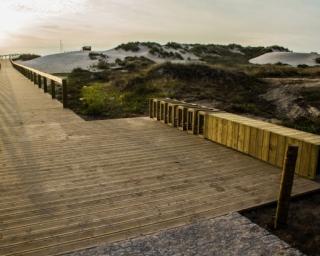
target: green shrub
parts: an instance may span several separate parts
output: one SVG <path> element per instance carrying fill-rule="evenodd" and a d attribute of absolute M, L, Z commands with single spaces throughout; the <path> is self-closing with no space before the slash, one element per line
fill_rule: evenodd
<path fill-rule="evenodd" d="M 126 51 L 138 52 L 140 49 L 139 45 L 141 44 L 138 42 L 130 42 L 128 43 L 122 44 L 117 47 L 116 46 L 116 50 L 118 50 L 122 49 Z"/>
<path fill-rule="evenodd" d="M 82 98 L 84 105 L 85 103 L 86 110 L 86 114 L 93 115 L 102 115 L 104 112 L 106 108 L 107 96 L 103 88 L 103 86 L 99 85 L 94 85 L 96 86 L 92 86 L 84 87 L 82 89 Z"/>
<path fill-rule="evenodd" d="M 309 66 L 305 64 L 300 64 L 296 66 L 299 68 L 308 68 Z"/>
<path fill-rule="evenodd" d="M 90 86 L 86 86 L 82 88 L 82 93 L 83 111 L 85 114 L 97 116 L 104 116 L 111 117 L 119 115 L 122 111 L 122 107 L 121 94 L 113 88 L 105 84 L 94 84 Z"/>
<path fill-rule="evenodd" d="M 319 57 L 315 59 L 315 62 L 318 64 L 320 64 L 320 57 Z"/>
<path fill-rule="evenodd" d="M 168 48 L 170 48 L 178 50 L 179 49 L 183 49 L 182 45 L 178 43 L 172 42 L 168 42 L 165 46 Z"/>
<path fill-rule="evenodd" d="M 154 42 L 142 42 L 141 45 L 142 45 L 151 49 L 152 48 L 156 48 L 154 47 L 158 48 L 162 46 L 158 43 Z"/>
<path fill-rule="evenodd" d="M 21 54 L 19 57 L 14 59 L 15 60 L 16 60 L 26 61 L 31 60 L 42 56 L 39 55 L 33 54 Z"/>
<path fill-rule="evenodd" d="M 282 123 L 286 126 L 296 129 L 312 133 L 319 134 L 320 134 L 320 121 L 318 118 L 308 117 L 300 117 L 294 120 L 286 120 Z"/>
<path fill-rule="evenodd" d="M 115 61 L 116 64 L 120 66 L 122 66 L 126 63 L 124 61 L 119 58 L 118 57 Z"/>
<path fill-rule="evenodd" d="M 183 59 L 182 55 L 177 52 L 173 53 L 175 52 L 169 51 L 165 51 L 164 49 L 156 47 L 154 47 L 149 50 L 150 55 L 151 54 L 162 58 L 167 58 L 183 60 Z"/>
<path fill-rule="evenodd" d="M 97 67 L 98 69 L 105 70 L 110 68 L 110 64 L 105 60 L 100 59 L 98 62 Z"/>
<path fill-rule="evenodd" d="M 97 60 L 99 58 L 106 58 L 107 56 L 105 54 L 96 52 L 90 52 L 89 55 L 88 55 L 91 60 Z"/>

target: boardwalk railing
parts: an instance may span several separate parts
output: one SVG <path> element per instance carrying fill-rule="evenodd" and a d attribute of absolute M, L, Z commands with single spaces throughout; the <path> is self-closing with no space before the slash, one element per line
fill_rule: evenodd
<path fill-rule="evenodd" d="M 295 145 L 299 147 L 295 173 L 301 176 L 313 179 L 320 175 L 320 136 L 313 134 L 269 123 L 214 109 L 210 109 L 193 104 L 170 99 L 150 99 L 150 118 L 161 121 L 169 125 L 198 135 L 207 139 L 226 146 L 281 168 L 283 168 L 286 149 L 290 145 Z"/>
<path fill-rule="evenodd" d="M 56 87 L 59 86 L 62 88 L 62 103 L 64 108 L 68 108 L 68 100 L 67 83 L 67 79 L 58 77 L 38 70 L 28 67 L 10 60 L 14 68 L 16 69 L 25 76 L 36 84 L 39 88 L 43 88 L 44 92 L 47 93 L 48 91 L 48 86 L 50 86 L 51 90 L 51 95 L 53 99 L 56 98 Z"/>

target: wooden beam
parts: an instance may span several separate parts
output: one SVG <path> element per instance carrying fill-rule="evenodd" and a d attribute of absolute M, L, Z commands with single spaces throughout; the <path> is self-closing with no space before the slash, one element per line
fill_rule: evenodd
<path fill-rule="evenodd" d="M 43 77 L 43 89 L 46 94 L 48 90 L 47 87 L 47 78 L 45 77 Z"/>
<path fill-rule="evenodd" d="M 64 79 L 62 81 L 62 99 L 63 107 L 66 108 L 67 108 L 68 104 L 68 94 L 67 85 L 67 81 L 68 80 Z"/>
<path fill-rule="evenodd" d="M 55 85 L 55 81 L 51 80 L 51 93 L 52 99 L 56 98 Z"/>
<path fill-rule="evenodd" d="M 280 189 L 275 219 L 274 228 L 277 229 L 286 225 L 288 216 L 292 189 L 297 158 L 298 152 L 298 146 L 288 146 L 284 165 L 283 169 L 282 174 Z"/>

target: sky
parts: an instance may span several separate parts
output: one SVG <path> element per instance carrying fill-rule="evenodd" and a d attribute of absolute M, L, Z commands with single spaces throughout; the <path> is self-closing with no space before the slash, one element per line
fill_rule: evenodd
<path fill-rule="evenodd" d="M 183 43 L 212 43 L 223 44 L 236 43 L 244 45 L 259 46 L 281 45 L 298 52 L 320 52 L 320 0 L 173 0 L 0 0 L 1 7 L 0 22 L 0 54 L 11 53 L 32 53 L 45 54 L 56 53 L 60 51 L 60 40 L 62 41 L 63 51 L 78 50 L 84 45 L 90 45 L 96 50 L 106 50 L 114 47 L 121 43 L 132 41 L 155 41 L 161 43 L 172 41 Z"/>

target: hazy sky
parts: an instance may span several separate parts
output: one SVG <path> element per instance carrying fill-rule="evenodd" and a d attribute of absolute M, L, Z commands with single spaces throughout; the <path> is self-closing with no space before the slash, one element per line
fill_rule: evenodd
<path fill-rule="evenodd" d="M 223 44 L 236 43 L 247 45 L 283 45 L 295 51 L 305 52 L 316 51 L 320 52 L 320 0 L 177 0 L 1 0 L 0 29 L 0 53 L 13 52 L 32 52 L 41 54 L 59 52 L 59 40 L 63 40 L 63 47 L 65 51 L 78 49 L 83 45 L 91 45 L 96 49 L 108 49 L 122 42 L 135 41 L 156 41 L 162 43 L 173 41 L 189 43 L 219 43 Z"/>

